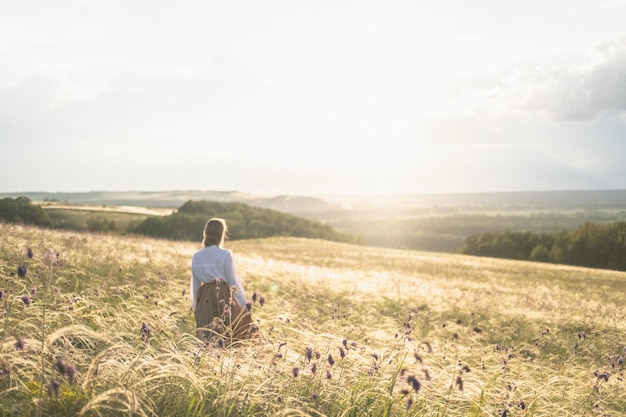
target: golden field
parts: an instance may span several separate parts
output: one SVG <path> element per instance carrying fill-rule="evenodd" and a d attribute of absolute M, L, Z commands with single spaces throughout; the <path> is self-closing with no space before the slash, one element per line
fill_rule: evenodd
<path fill-rule="evenodd" d="M 130 236 L 88 234 L 0 224 L 0 415 L 247 416 L 251 415 L 372 416 L 616 416 L 626 414 L 622 363 L 626 353 L 626 273 L 456 255 L 386 249 L 295 238 L 229 241 L 224 246 L 232 251 L 249 299 L 256 293 L 252 311 L 262 336 L 237 349 L 202 344 L 194 335 L 194 322 L 188 304 L 190 258 L 200 245 Z"/>

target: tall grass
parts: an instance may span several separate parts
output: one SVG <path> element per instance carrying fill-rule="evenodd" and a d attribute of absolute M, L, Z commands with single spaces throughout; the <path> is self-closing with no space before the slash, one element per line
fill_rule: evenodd
<path fill-rule="evenodd" d="M 257 416 L 267 415 L 354 416 L 617 416 L 626 413 L 623 378 L 626 335 L 625 304 L 626 274 L 561 266 L 363 247 L 313 240 L 283 238 L 229 242 L 250 298 L 256 298 L 252 310 L 262 337 L 235 349 L 204 344 L 194 336 L 194 322 L 188 303 L 189 258 L 199 245 L 125 236 L 92 235 L 1 224 L 0 237 L 0 415 Z"/>

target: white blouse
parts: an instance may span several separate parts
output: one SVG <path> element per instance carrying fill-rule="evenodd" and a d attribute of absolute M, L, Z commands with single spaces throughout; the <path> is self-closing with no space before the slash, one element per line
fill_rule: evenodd
<path fill-rule="evenodd" d="M 190 288 L 190 302 L 191 308 L 195 310 L 196 306 L 198 292 L 202 282 L 208 283 L 213 281 L 217 278 L 221 278 L 227 283 L 230 288 L 234 287 L 233 293 L 233 297 L 236 302 L 243 307 L 246 305 L 247 301 L 241 280 L 238 275 L 231 253 L 227 250 L 215 245 L 205 247 L 193 254 L 191 267 L 192 273 Z"/>

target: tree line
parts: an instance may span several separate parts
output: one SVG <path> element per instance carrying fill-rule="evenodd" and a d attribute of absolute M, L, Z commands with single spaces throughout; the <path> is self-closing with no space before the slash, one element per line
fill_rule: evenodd
<path fill-rule="evenodd" d="M 33 205 L 30 199 L 26 197 L 21 196 L 14 199 L 10 198 L 6 198 L 0 199 L 0 220 L 11 223 L 25 224 L 29 224 L 48 227 L 52 225 L 51 220 L 46 212 L 38 205 Z"/>
<path fill-rule="evenodd" d="M 330 226 L 273 210 L 253 207 L 243 203 L 229 202 L 197 201 L 189 200 L 180 207 L 172 215 L 149 217 L 132 229 L 133 233 L 176 240 L 182 240 L 201 241 L 204 225 L 210 217 L 220 217 L 226 219 L 229 231 L 229 238 L 234 240 L 282 236 L 314 238 L 334 241 L 358 243 L 356 239 L 338 232 Z"/>
<path fill-rule="evenodd" d="M 572 231 L 565 230 L 547 233 L 519 232 L 491 232 L 480 235 L 473 235 L 466 239 L 462 254 L 522 260 L 527 260 L 626 271 L 626 221 L 605 224 L 593 223 L 586 223 Z"/>

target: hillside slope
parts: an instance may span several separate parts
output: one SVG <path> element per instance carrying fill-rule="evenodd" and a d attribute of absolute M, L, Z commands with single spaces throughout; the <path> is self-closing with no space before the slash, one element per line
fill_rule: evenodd
<path fill-rule="evenodd" d="M 622 381 L 626 329 L 624 293 L 626 281 L 624 273 L 503 260 L 364 247 L 318 240 L 279 238 L 228 242 L 250 298 L 256 294 L 252 311 L 263 337 L 239 349 L 220 349 L 217 345 L 203 346 L 193 335 L 193 319 L 188 308 L 189 262 L 198 245 L 126 236 L 93 235 L 0 224 L 0 289 L 2 293 L 0 339 L 0 415 L 20 415 L 115 414 L 121 410 L 133 415 L 344 415 L 348 409 L 355 415 L 467 416 L 494 415 L 545 416 L 564 415 L 622 415 L 626 410 Z"/>

